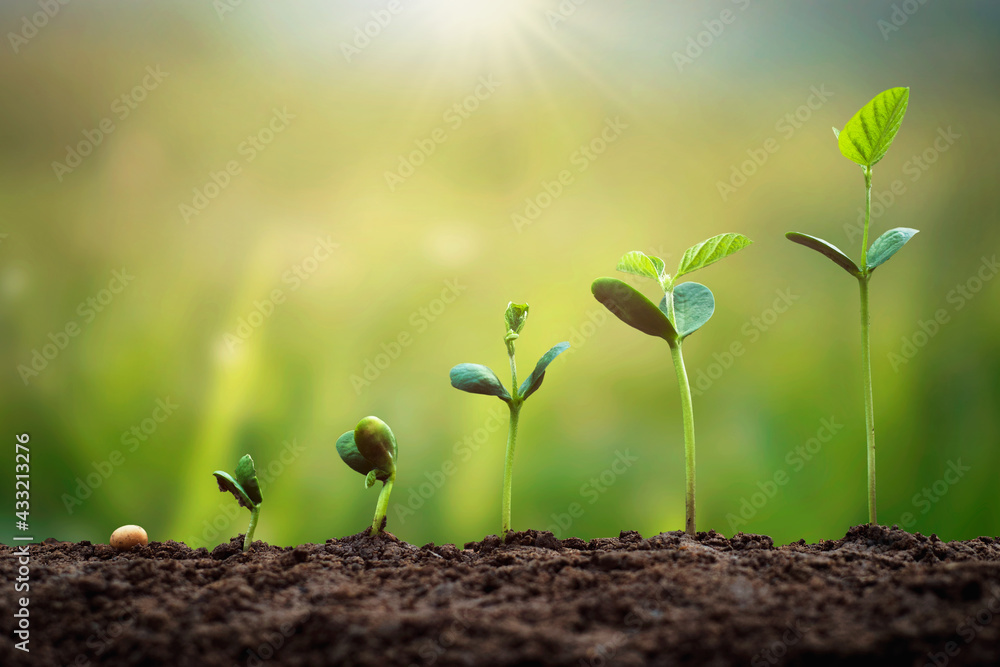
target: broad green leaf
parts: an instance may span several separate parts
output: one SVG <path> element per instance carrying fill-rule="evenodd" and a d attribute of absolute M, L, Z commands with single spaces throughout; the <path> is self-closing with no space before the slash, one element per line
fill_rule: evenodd
<path fill-rule="evenodd" d="M 510 395 L 492 370 L 485 366 L 478 364 L 465 363 L 457 365 L 451 369 L 450 376 L 452 387 L 471 393 L 496 396 L 505 401 L 510 401 Z"/>
<path fill-rule="evenodd" d="M 545 373 L 547 367 L 557 356 L 570 347 L 569 342 L 562 342 L 550 348 L 537 363 L 531 374 L 522 384 L 518 390 L 522 398 L 526 398 L 536 391 L 542 383 Z"/>
<path fill-rule="evenodd" d="M 873 242 L 867 252 L 867 266 L 870 271 L 887 261 L 919 231 L 911 228 L 895 228 L 886 232 Z"/>
<path fill-rule="evenodd" d="M 592 294 L 617 317 L 627 324 L 648 335 L 662 338 L 672 344 L 677 337 L 671 322 L 664 313 L 641 293 L 622 281 L 614 278 L 599 278 L 592 283 Z"/>
<path fill-rule="evenodd" d="M 751 244 L 752 240 L 738 233 L 727 233 L 712 237 L 686 250 L 680 262 L 674 279 L 709 265 L 726 257 Z"/>
<path fill-rule="evenodd" d="M 505 314 L 505 320 L 508 331 L 513 331 L 515 334 L 520 333 L 527 319 L 529 308 L 528 304 L 515 304 L 509 301 Z"/>
<path fill-rule="evenodd" d="M 215 471 L 214 474 L 221 492 L 229 492 L 233 494 L 241 506 L 251 510 L 255 507 L 253 502 L 244 490 L 232 476 L 223 471 Z"/>
<path fill-rule="evenodd" d="M 830 259 L 843 268 L 850 274 L 856 277 L 861 277 L 861 271 L 854 261 L 835 246 L 819 238 L 808 235 L 795 232 L 788 232 L 785 237 L 794 242 L 816 250 Z"/>
<path fill-rule="evenodd" d="M 359 453 L 380 471 L 387 474 L 394 472 L 397 453 L 397 446 L 393 433 L 386 423 L 374 416 L 369 416 L 362 419 L 358 424 L 354 432 L 355 445 Z"/>
<path fill-rule="evenodd" d="M 666 278 L 664 261 L 657 257 L 650 257 L 640 251 L 630 251 L 623 256 L 616 267 L 617 270 L 622 272 L 649 278 L 656 280 L 662 284 Z"/>
<path fill-rule="evenodd" d="M 838 137 L 839 149 L 844 156 L 863 167 L 872 167 L 884 157 L 901 125 L 908 105 L 909 88 L 897 87 L 882 92 L 863 107 L 845 124 Z"/>
<path fill-rule="evenodd" d="M 676 286 L 673 291 L 674 318 L 678 334 L 683 338 L 691 334 L 705 324 L 713 315 L 715 308 L 715 302 L 714 297 L 710 289 L 703 285 L 695 282 L 686 282 Z"/>
<path fill-rule="evenodd" d="M 373 470 L 376 466 L 365 458 L 358 450 L 355 441 L 354 431 L 349 431 L 341 435 L 336 444 L 337 451 L 344 462 L 355 471 L 361 474 L 366 475 Z"/>
<path fill-rule="evenodd" d="M 256 474 L 254 462 L 251 456 L 247 454 L 240 459 L 235 470 L 235 477 L 248 496 L 254 503 L 259 505 L 262 501 L 262 498 Z"/>

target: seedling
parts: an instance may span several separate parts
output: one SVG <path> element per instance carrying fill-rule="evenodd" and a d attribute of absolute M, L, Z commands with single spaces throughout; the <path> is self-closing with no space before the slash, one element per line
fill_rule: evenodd
<path fill-rule="evenodd" d="M 397 444 L 394 436 L 388 425 L 376 416 L 368 416 L 361 420 L 353 431 L 345 432 L 338 440 L 336 444 L 337 451 L 345 463 L 355 471 L 365 476 L 364 485 L 366 489 L 381 481 L 383 486 L 378 499 L 370 534 L 375 535 L 381 533 L 386 524 L 387 505 L 396 476 Z"/>
<path fill-rule="evenodd" d="M 876 502 L 875 440 L 870 350 L 869 284 L 873 270 L 889 259 L 919 231 L 911 228 L 894 228 L 886 232 L 868 246 L 873 166 L 884 157 L 901 125 L 908 104 L 909 88 L 898 87 L 883 91 L 857 112 L 840 131 L 833 129 L 841 154 L 861 166 L 866 188 L 866 201 L 860 266 L 833 244 L 816 237 L 794 232 L 785 234 L 789 240 L 813 249 L 827 257 L 858 280 L 860 290 L 862 349 L 862 369 L 866 420 L 869 522 L 877 525 Z"/>
<path fill-rule="evenodd" d="M 250 510 L 251 514 L 250 524 L 245 536 L 243 550 L 244 552 L 248 550 L 253 541 L 253 535 L 257 524 L 262 498 L 253 460 L 248 453 L 240 459 L 235 470 L 235 478 L 224 471 L 215 471 L 214 474 L 221 492 L 230 492 L 235 496 L 240 505 Z"/>
<path fill-rule="evenodd" d="M 669 346 L 680 390 L 684 428 L 686 492 L 685 501 L 685 531 L 692 536 L 696 533 L 695 474 L 695 434 L 691 393 L 682 353 L 682 343 L 685 338 L 705 324 L 713 315 L 715 308 L 714 296 L 707 286 L 694 282 L 676 283 L 678 278 L 722 259 L 751 244 L 751 240 L 741 234 L 727 233 L 710 238 L 686 250 L 674 275 L 666 274 L 664 260 L 636 251 L 628 252 L 618 263 L 617 271 L 655 279 L 663 290 L 664 295 L 658 306 L 649 301 L 643 294 L 623 281 L 613 278 L 599 278 L 592 283 L 592 291 L 595 297 L 622 321 L 648 335 L 663 338 Z"/>
<path fill-rule="evenodd" d="M 569 342 L 562 342 L 554 346 L 543 355 L 528 378 L 518 387 L 515 357 L 515 343 L 527 319 L 529 308 L 528 304 L 515 304 L 510 302 L 505 313 L 506 333 L 504 337 L 511 371 L 511 392 L 507 390 L 492 370 L 484 365 L 467 363 L 458 364 L 450 370 L 450 379 L 453 387 L 471 393 L 495 396 L 507 403 L 510 413 L 509 428 L 505 459 L 501 509 L 501 540 L 505 540 L 510 529 L 512 470 L 520 410 L 525 400 L 541 386 L 547 367 L 557 356 L 570 347 Z"/>

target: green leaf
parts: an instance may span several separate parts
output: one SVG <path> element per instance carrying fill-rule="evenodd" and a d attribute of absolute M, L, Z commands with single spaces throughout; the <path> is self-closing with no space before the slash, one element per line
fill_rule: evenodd
<path fill-rule="evenodd" d="M 214 474 L 221 492 L 231 492 L 238 501 L 240 505 L 252 511 L 255 507 L 253 502 L 244 490 L 232 476 L 223 471 L 215 471 Z"/>
<path fill-rule="evenodd" d="M 842 155 L 862 166 L 870 168 L 884 157 L 900 127 L 908 105 L 909 88 L 897 87 L 882 92 L 863 107 L 845 124 L 838 137 L 838 144 Z"/>
<path fill-rule="evenodd" d="M 843 268 L 850 274 L 856 277 L 861 277 L 861 271 L 854 261 L 835 246 L 819 238 L 808 235 L 795 232 L 788 232 L 785 237 L 794 242 L 816 250 L 830 259 Z"/>
<path fill-rule="evenodd" d="M 681 260 L 676 273 L 674 279 L 709 265 L 726 257 L 751 244 L 752 240 L 738 233 L 727 233 L 712 237 L 686 250 Z"/>
<path fill-rule="evenodd" d="M 715 302 L 714 297 L 710 289 L 703 285 L 695 282 L 686 282 L 676 286 L 673 291 L 674 318 L 678 334 L 683 338 L 691 334 L 705 324 L 713 315 L 715 308 Z"/>
<path fill-rule="evenodd" d="M 374 416 L 369 416 L 362 419 L 358 424 L 354 432 L 354 442 L 359 453 L 376 468 L 380 479 L 387 476 L 395 471 L 395 462 L 397 455 L 397 446 L 393 433 L 386 423 Z"/>
<path fill-rule="evenodd" d="M 528 304 L 515 304 L 509 301 L 505 314 L 505 320 L 508 331 L 513 331 L 515 334 L 520 333 L 527 319 L 529 308 Z"/>
<path fill-rule="evenodd" d="M 531 374 L 522 384 L 519 389 L 520 396 L 525 399 L 533 393 L 541 386 L 545 373 L 547 367 L 557 356 L 570 347 L 569 342 L 562 342 L 549 349 L 537 363 Z"/>
<path fill-rule="evenodd" d="M 665 271 L 665 265 L 662 259 L 648 256 L 640 251 L 630 251 L 623 256 L 616 267 L 617 270 L 626 273 L 651 278 L 658 281 L 662 285 L 668 277 Z"/>
<path fill-rule="evenodd" d="M 235 477 L 248 496 L 254 503 L 258 505 L 262 502 L 262 498 L 256 474 L 254 462 L 251 456 L 247 454 L 240 459 L 235 470 Z"/>
<path fill-rule="evenodd" d="M 648 335 L 662 338 L 672 344 L 678 338 L 670 321 L 664 313 L 641 293 L 622 281 L 614 278 L 599 278 L 592 283 L 592 294 L 617 317 L 630 326 Z"/>
<path fill-rule="evenodd" d="M 453 367 L 450 372 L 451 383 L 453 387 L 471 393 L 496 396 L 505 401 L 509 401 L 511 397 L 494 372 L 487 367 L 479 364 L 463 363 Z"/>
<path fill-rule="evenodd" d="M 364 483 L 366 489 L 371 488 L 376 482 L 378 478 L 377 475 L 377 471 L 373 469 L 367 474 Z"/>
<path fill-rule="evenodd" d="M 338 453 L 344 462 L 355 471 L 361 474 L 366 475 L 374 469 L 375 465 L 367 460 L 358 450 L 355 442 L 354 431 L 347 431 L 337 441 L 336 446 Z"/>
<path fill-rule="evenodd" d="M 919 231 L 911 228 L 895 228 L 886 232 L 873 242 L 869 248 L 866 255 L 867 268 L 871 270 L 887 261 Z"/>

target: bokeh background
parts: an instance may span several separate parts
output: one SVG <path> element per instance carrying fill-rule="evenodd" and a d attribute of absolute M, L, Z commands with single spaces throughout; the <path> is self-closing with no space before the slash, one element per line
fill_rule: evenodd
<path fill-rule="evenodd" d="M 507 415 L 501 401 L 451 389 L 447 370 L 457 362 L 487 363 L 507 382 L 502 316 L 508 300 L 530 303 L 530 318 L 517 346 L 522 370 L 558 340 L 573 342 L 524 409 L 514 475 L 513 525 L 591 538 L 633 528 L 646 535 L 683 528 L 683 443 L 677 387 L 666 345 L 607 317 L 588 290 L 627 250 L 644 249 L 674 266 L 685 248 L 717 232 L 740 231 L 756 241 L 752 247 L 692 277 L 715 290 L 718 313 L 684 348 L 697 396 L 699 529 L 768 533 L 778 542 L 838 537 L 867 518 L 857 288 L 834 264 L 782 238 L 788 229 L 817 234 L 859 256 L 857 217 L 865 197 L 860 169 L 840 155 L 831 131 L 886 87 L 911 86 L 910 108 L 890 154 L 876 167 L 874 236 L 897 225 L 922 231 L 874 280 L 872 333 L 881 522 L 953 539 L 1000 534 L 1000 280 L 992 280 L 1000 239 L 996 157 L 1000 151 L 1000 7 L 990 2 L 613 2 L 557 0 L 345 2 L 33 2 L 3 2 L 0 68 L 0 345 L 4 361 L 0 413 L 9 441 L 0 490 L 13 512 L 14 435 L 31 436 L 31 534 L 103 542 L 117 525 L 139 522 L 155 540 L 174 539 L 209 548 L 247 529 L 248 513 L 218 491 L 211 474 L 252 453 L 265 484 L 258 538 L 285 545 L 353 534 L 369 525 L 377 495 L 335 455 L 334 440 L 366 414 L 380 415 L 398 435 L 401 471 L 389 505 L 389 531 L 414 544 L 470 541 L 497 532 Z M 17 534 L 12 517 L 0 540 Z"/>

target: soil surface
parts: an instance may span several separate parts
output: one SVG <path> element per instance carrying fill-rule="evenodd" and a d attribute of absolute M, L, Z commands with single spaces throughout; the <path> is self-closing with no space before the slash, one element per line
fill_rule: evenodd
<path fill-rule="evenodd" d="M 0 665 L 328 666 L 333 665 L 678 665 L 998 665 L 1000 656 L 1000 541 L 988 536 L 965 542 L 946 542 L 885 527 L 858 526 L 840 540 L 775 547 L 767 536 L 665 533 L 646 539 L 632 531 L 607 539 L 561 541 L 542 531 L 515 532 L 504 546 L 494 535 L 474 544 L 416 547 L 392 537 L 360 535 L 282 549 L 256 541 L 248 554 L 241 553 L 242 535 L 210 552 L 170 541 L 118 552 L 107 545 L 50 541 L 30 546 L 30 592 L 14 592 L 19 566 L 15 547 L 0 546 Z M 18 598 L 30 595 L 30 654 L 15 649 Z"/>

